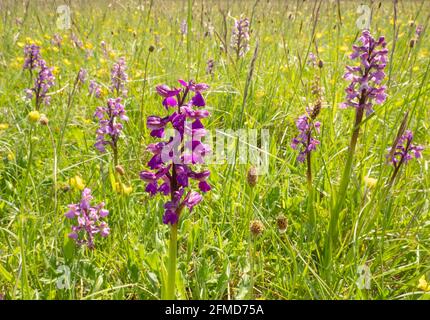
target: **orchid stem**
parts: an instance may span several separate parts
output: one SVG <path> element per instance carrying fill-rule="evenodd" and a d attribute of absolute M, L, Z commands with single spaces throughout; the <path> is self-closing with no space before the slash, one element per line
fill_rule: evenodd
<path fill-rule="evenodd" d="M 364 112 L 364 108 L 361 107 L 356 110 L 356 114 L 355 123 L 350 143 L 346 164 L 343 173 L 338 193 L 337 194 L 335 207 L 331 213 L 329 228 L 325 244 L 324 265 L 327 272 L 331 269 L 332 261 L 332 254 L 333 246 L 336 240 L 338 232 L 338 222 L 341 209 L 342 210 L 351 175 L 352 164 L 360 129 L 360 126 L 363 118 Z M 363 103 L 359 104 L 363 106 Z"/>
<path fill-rule="evenodd" d="M 175 288 L 176 270 L 177 248 L 177 229 L 178 225 L 176 223 L 171 226 L 169 250 L 168 273 L 167 292 L 166 296 L 167 300 L 175 300 Z"/>

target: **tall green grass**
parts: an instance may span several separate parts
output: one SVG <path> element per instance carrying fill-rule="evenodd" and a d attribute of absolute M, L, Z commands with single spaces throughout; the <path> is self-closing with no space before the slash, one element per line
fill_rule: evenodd
<path fill-rule="evenodd" d="M 335 199 L 348 155 L 348 146 L 354 118 L 354 110 L 338 110 L 347 84 L 342 78 L 348 55 L 360 32 L 355 23 L 359 16 L 356 3 L 349 1 L 188 1 L 179 2 L 167 1 L 120 1 L 108 6 L 103 1 L 71 2 L 72 30 L 57 30 L 55 1 L 31 1 L 27 5 L 14 1 L 2 1 L 0 13 L 0 123 L 9 127 L 0 131 L 0 292 L 10 299 L 160 299 L 167 281 L 169 228 L 161 223 L 163 198 L 150 199 L 137 175 L 150 158 L 143 148 L 152 140 L 143 122 L 147 116 L 164 112 L 154 86 L 163 82 L 173 86 L 178 78 L 192 78 L 211 85 L 206 97 L 212 115 L 206 123 L 210 131 L 242 128 L 270 129 L 270 164 L 268 174 L 261 176 L 251 195 L 246 186 L 247 165 L 210 165 L 212 190 L 191 214 L 185 212 L 178 227 L 177 248 L 176 297 L 182 299 L 232 299 L 247 298 L 252 280 L 254 298 L 273 299 L 416 299 L 429 297 L 417 284 L 423 274 L 430 282 L 429 163 L 427 149 L 423 158 L 406 165 L 387 194 L 383 188 L 392 172 L 385 162 L 386 150 L 393 141 L 405 111 L 409 111 L 408 127 L 415 132 L 415 142 L 429 146 L 429 81 L 430 53 L 428 29 L 429 2 L 423 1 L 399 1 L 395 26 L 393 2 L 367 3 L 372 9 L 371 31 L 375 35 L 385 35 L 392 54 L 389 64 L 390 76 L 387 102 L 376 108 L 376 114 L 362 123 L 348 183 L 342 196 L 343 208 L 339 210 L 329 272 L 324 270 L 324 242 L 330 225 L 330 210 L 339 199 Z M 134 189 L 130 194 L 117 194 L 110 170 L 111 154 L 99 155 L 94 148 L 96 124 L 92 116 L 96 107 L 105 103 L 111 65 L 121 56 L 125 56 L 129 69 L 129 96 L 124 103 L 130 120 L 124 127 L 125 138 L 120 141 L 120 163 L 127 171 L 121 182 Z M 110 237 L 97 242 L 94 252 L 77 247 L 66 237 L 71 225 L 64 217 L 67 204 L 77 202 L 81 194 L 68 180 L 79 175 L 98 201 L 104 200 L 109 211 Z M 325 92 L 322 99 L 320 146 L 312 156 L 314 228 L 309 232 L 308 188 L 305 167 L 296 162 L 297 153 L 289 147 L 291 140 L 296 134 L 294 121 L 312 101 L 310 85 L 317 75 Z M 58 67 L 51 105 L 40 109 L 50 119 L 47 127 L 29 123 L 26 115 L 34 108 L 23 99 L 23 90 L 29 86 L 30 78 L 22 69 L 23 44 L 39 41 L 47 64 Z M 238 62 L 220 47 L 229 38 L 234 18 L 242 14 L 251 18 L 251 50 Z M 106 87 L 103 101 L 89 96 L 87 85 L 73 89 L 79 67 L 87 68 L 91 77 Z M 267 229 L 255 243 L 249 244 L 249 217 L 262 221 Z M 357 269 L 368 265 L 371 273 L 371 289 L 360 289 Z M 305 63 L 309 52 L 317 53 L 325 64 L 318 74 Z M 58 289 L 57 283 L 65 273 L 57 272 L 59 266 L 68 266 L 72 285 L 67 289 Z M 409 45 L 415 31 L 410 19 L 427 27 L 413 49 Z M 74 47 L 69 39 L 73 32 L 95 56 L 86 60 L 84 50 Z M 286 233 L 278 232 L 276 219 L 281 213 L 287 217 L 289 224 Z M 64 36 L 63 46 L 56 51 L 49 42 L 54 32 Z M 205 75 L 207 59 L 215 59 L 215 76 Z M 188 26 L 186 41 L 181 41 L 180 24 L 185 18 Z M 99 44 L 104 39 L 112 53 L 104 58 Z M 257 42 L 259 46 L 252 77 L 248 75 Z M 376 186 L 365 185 L 365 176 L 378 179 Z M 253 248 L 254 260 L 249 257 L 250 244 Z M 206 34 L 211 23 L 215 32 Z M 152 44 L 155 52 L 147 53 Z"/>

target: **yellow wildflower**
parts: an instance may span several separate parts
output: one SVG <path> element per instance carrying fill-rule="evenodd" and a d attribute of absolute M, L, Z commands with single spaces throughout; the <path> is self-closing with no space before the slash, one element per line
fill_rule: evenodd
<path fill-rule="evenodd" d="M 425 275 L 423 275 L 419 280 L 417 288 L 418 288 L 426 292 L 430 291 L 430 286 L 426 280 L 425 277 Z"/>
<path fill-rule="evenodd" d="M 9 152 L 7 155 L 7 159 L 10 161 L 13 161 L 15 158 L 15 154 L 13 152 Z"/>
<path fill-rule="evenodd" d="M 126 186 L 126 185 L 122 183 L 116 182 L 115 185 L 115 191 L 119 194 L 128 195 L 133 191 L 132 186 Z"/>
<path fill-rule="evenodd" d="M 80 176 L 77 175 L 69 179 L 69 184 L 74 188 L 78 190 L 83 190 L 85 188 L 85 184 L 83 180 Z"/>
<path fill-rule="evenodd" d="M 345 45 L 341 46 L 340 49 L 339 47 L 340 51 L 347 52 L 349 49 L 349 47 Z"/>
<path fill-rule="evenodd" d="M 0 130 L 5 130 L 9 128 L 9 124 L 5 123 L 0 123 Z"/>
<path fill-rule="evenodd" d="M 258 90 L 256 93 L 256 97 L 259 98 L 260 98 L 264 97 L 265 93 L 263 90 Z"/>
<path fill-rule="evenodd" d="M 365 175 L 364 180 L 366 187 L 367 187 L 371 189 L 375 187 L 377 183 L 377 179 L 370 177 L 366 176 Z"/>
<path fill-rule="evenodd" d="M 37 122 L 40 118 L 40 113 L 38 111 L 34 110 L 34 111 L 29 112 L 28 117 L 29 121 L 35 123 L 33 122 Z"/>

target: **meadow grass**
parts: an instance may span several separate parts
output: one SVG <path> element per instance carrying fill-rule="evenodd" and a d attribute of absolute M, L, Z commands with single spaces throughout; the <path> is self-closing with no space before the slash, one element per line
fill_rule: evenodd
<path fill-rule="evenodd" d="M 252 189 L 247 184 L 248 164 L 209 165 L 212 189 L 191 214 L 185 210 L 178 227 L 178 249 L 176 294 L 179 299 L 417 299 L 430 297 L 423 286 L 417 287 L 420 277 L 430 277 L 429 170 L 428 150 L 424 151 L 423 158 L 405 165 L 390 190 L 384 188 L 393 170 L 386 162 L 385 156 L 395 137 L 405 112 L 409 111 L 407 127 L 414 132 L 414 142 L 429 146 L 430 43 L 427 31 L 430 5 L 427 1 L 363 1 L 372 9 L 371 31 L 374 36 L 385 35 L 390 59 L 387 68 L 388 99 L 362 125 L 352 166 L 351 178 L 340 211 L 329 271 L 323 268 L 324 244 L 329 227 L 331 209 L 335 204 L 354 119 L 354 111 L 339 109 L 347 82 L 342 78 L 352 45 L 356 43 L 361 31 L 356 25 L 358 1 L 112 1 L 109 5 L 103 1 L 69 1 L 73 21 L 70 30 L 60 30 L 57 26 L 57 1 L 25 1 L 1 1 L 0 87 L 0 239 L 0 292 L 7 299 L 158 299 L 163 297 L 167 279 L 169 228 L 161 223 L 164 202 L 161 197 L 149 198 L 138 175 L 150 158 L 144 147 L 153 141 L 144 123 L 147 116 L 164 112 L 154 87 L 163 82 L 175 87 L 177 79 L 193 79 L 211 85 L 205 96 L 211 116 L 205 123 L 209 130 L 268 129 L 270 133 L 269 170 Z M 111 164 L 111 154 L 100 154 L 94 147 L 97 122 L 93 117 L 94 110 L 109 98 L 110 69 L 119 57 L 125 57 L 128 67 L 128 96 L 124 102 L 130 121 L 124 126 L 124 136 L 119 142 L 119 162 L 126 171 L 121 180 L 132 192 L 118 190 Z M 69 179 L 80 176 L 98 201 L 106 201 L 111 235 L 97 241 L 95 250 L 77 247 L 68 236 L 71 224 L 64 216 L 68 204 L 79 202 L 82 185 Z M 296 133 L 295 120 L 313 100 L 310 87 L 317 75 L 323 88 L 320 144 L 312 156 L 313 190 L 311 211 L 308 205 L 309 189 L 306 178 L 306 166 L 295 161 L 298 153 L 289 146 Z M 32 84 L 29 73 L 22 69 L 24 44 L 40 44 L 42 57 L 55 69 L 56 84 L 51 90 L 51 105 L 40 107 L 50 120 L 47 126 L 29 122 L 27 115 L 35 107 L 24 99 L 24 90 Z M 251 19 L 250 51 L 238 60 L 228 46 L 234 20 L 242 14 Z M 102 99 L 88 95 L 88 84 L 74 85 L 79 68 L 87 68 L 90 77 L 103 85 Z M 362 266 L 368 266 L 371 274 L 370 289 L 357 285 Z M 249 222 L 256 219 L 262 221 L 266 230 L 257 238 L 250 235 Z M 58 289 L 64 266 L 70 269 L 71 288 Z M 323 68 L 311 68 L 307 62 L 310 51 L 323 61 Z M 424 32 L 413 48 L 409 45 L 418 24 L 424 25 Z M 280 233 L 276 223 L 280 214 L 288 219 L 287 232 Z M 50 43 L 55 32 L 64 37 L 60 49 Z M 208 59 L 215 60 L 214 76 L 205 73 Z M 73 45 L 72 33 L 84 43 L 82 49 Z M 180 34 L 182 20 L 188 24 L 187 35 Z M 365 176 L 377 179 L 376 185 L 365 184 Z M 102 52 L 101 40 L 109 47 L 107 57 Z M 310 214 L 315 213 L 314 226 L 309 228 Z M 86 50 L 92 50 L 94 55 L 86 58 Z"/>

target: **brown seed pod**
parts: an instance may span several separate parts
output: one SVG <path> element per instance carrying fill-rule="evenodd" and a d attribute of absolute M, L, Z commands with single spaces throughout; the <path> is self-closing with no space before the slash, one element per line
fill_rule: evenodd
<path fill-rule="evenodd" d="M 277 217 L 277 224 L 279 232 L 282 233 L 286 232 L 288 225 L 288 223 L 287 218 L 283 215 L 281 215 Z"/>
<path fill-rule="evenodd" d="M 40 124 L 45 126 L 48 125 L 49 121 L 49 120 L 45 114 L 41 114 L 39 121 Z"/>
<path fill-rule="evenodd" d="M 250 231 L 253 236 L 258 236 L 262 234 L 264 232 L 265 228 L 263 224 L 260 220 L 252 220 L 250 226 Z"/>
<path fill-rule="evenodd" d="M 248 171 L 247 178 L 248 184 L 252 187 L 253 187 L 257 184 L 258 178 L 258 172 L 256 167 L 251 167 Z"/>
<path fill-rule="evenodd" d="M 116 172 L 120 174 L 122 177 L 125 173 L 125 170 L 124 169 L 121 165 L 117 165 L 115 168 Z"/>
<path fill-rule="evenodd" d="M 312 110 L 310 114 L 311 119 L 314 120 L 316 119 L 319 114 L 321 110 L 321 101 L 318 100 L 312 109 Z"/>

